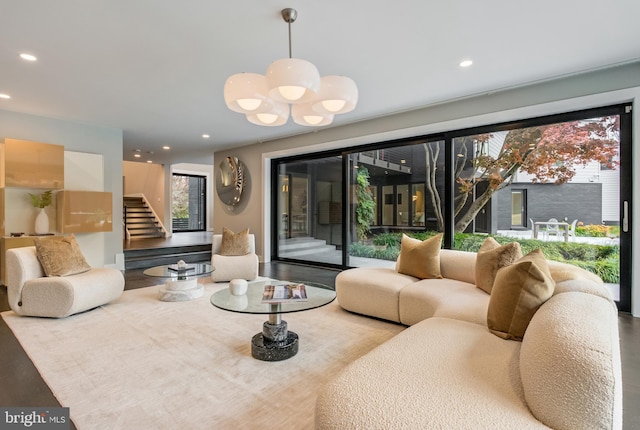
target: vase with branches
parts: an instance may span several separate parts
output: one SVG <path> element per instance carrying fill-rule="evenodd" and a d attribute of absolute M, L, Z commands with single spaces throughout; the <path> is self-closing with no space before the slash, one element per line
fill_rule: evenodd
<path fill-rule="evenodd" d="M 35 233 L 39 235 L 44 234 L 48 234 L 49 230 L 49 220 L 47 215 L 44 209 L 52 204 L 52 191 L 48 190 L 40 194 L 35 194 L 29 193 L 30 198 L 31 202 L 34 207 L 39 209 L 39 213 L 36 217 L 35 224 Z"/>

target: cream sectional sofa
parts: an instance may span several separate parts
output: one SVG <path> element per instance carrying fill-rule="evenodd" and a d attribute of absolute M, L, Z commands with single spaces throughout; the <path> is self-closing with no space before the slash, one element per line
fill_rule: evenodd
<path fill-rule="evenodd" d="M 440 253 L 441 279 L 420 279 L 398 273 L 392 268 L 360 268 L 343 271 L 336 278 L 337 300 L 342 307 L 352 312 L 393 321 L 410 326 L 401 333 L 349 365 L 321 390 L 316 404 L 316 428 L 321 429 L 525 429 L 549 428 L 560 429 L 622 428 L 622 391 L 617 312 L 614 302 L 598 277 L 582 269 L 557 262 L 548 262 L 555 285 L 553 296 L 542 305 L 533 316 L 521 342 L 500 338 L 489 331 L 486 321 L 490 295 L 475 286 L 476 253 L 442 249 Z"/>

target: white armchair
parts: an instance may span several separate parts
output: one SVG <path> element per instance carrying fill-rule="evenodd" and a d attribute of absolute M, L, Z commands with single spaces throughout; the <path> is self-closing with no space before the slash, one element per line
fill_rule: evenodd
<path fill-rule="evenodd" d="M 60 318 L 91 309 L 107 303 L 119 297 L 124 289 L 124 277 L 119 270 L 112 268 L 94 268 L 82 273 L 66 276 L 55 276 L 47 277 L 41 264 L 37 257 L 35 246 L 10 249 L 6 251 L 8 301 L 12 310 L 19 315 Z"/>
<path fill-rule="evenodd" d="M 254 234 L 248 234 L 249 246 L 249 253 L 245 255 L 234 256 L 220 255 L 219 253 L 222 242 L 222 234 L 214 234 L 212 242 L 212 254 L 211 263 L 215 270 L 211 273 L 212 282 L 227 282 L 233 279 L 238 279 L 253 280 L 258 277 L 259 261 L 257 254 L 255 252 L 255 238 Z"/>

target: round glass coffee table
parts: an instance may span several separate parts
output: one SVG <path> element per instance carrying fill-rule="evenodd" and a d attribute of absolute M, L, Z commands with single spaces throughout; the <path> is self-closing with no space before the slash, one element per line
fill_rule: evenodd
<path fill-rule="evenodd" d="M 227 287 L 212 294 L 210 301 L 214 306 L 227 311 L 251 314 L 263 314 L 268 315 L 268 320 L 264 322 L 262 332 L 252 336 L 252 356 L 257 359 L 265 361 L 281 361 L 294 356 L 298 352 L 299 340 L 297 333 L 288 330 L 286 321 L 282 319 L 282 314 L 304 311 L 324 306 L 332 302 L 336 296 L 335 291 L 329 286 L 313 282 L 287 281 L 270 280 L 249 283 L 246 295 L 236 296 L 232 295 Z M 294 301 L 271 303 L 263 303 L 263 295 L 266 285 L 284 285 L 286 284 L 304 284 L 307 298 L 303 301 Z"/>
<path fill-rule="evenodd" d="M 197 277 L 212 273 L 215 269 L 212 265 L 205 263 L 188 263 L 183 270 L 175 267 L 177 265 L 164 265 L 152 267 L 144 270 L 143 275 L 164 278 L 168 278 L 164 285 L 159 288 L 159 299 L 163 301 L 186 301 L 198 298 L 202 296 L 205 288 L 197 283 Z"/>

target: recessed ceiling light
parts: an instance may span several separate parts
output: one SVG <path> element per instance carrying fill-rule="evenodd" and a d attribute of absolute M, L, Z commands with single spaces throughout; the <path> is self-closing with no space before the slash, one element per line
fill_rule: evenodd
<path fill-rule="evenodd" d="M 0 93 L 0 98 L 5 99 L 9 99 L 11 98 L 8 94 Z"/>
<path fill-rule="evenodd" d="M 462 60 L 464 61 L 460 62 L 459 66 L 464 68 L 467 67 L 471 66 L 473 63 L 473 61 L 471 60 Z"/>
<path fill-rule="evenodd" d="M 154 162 L 151 160 L 147 160 L 148 165 L 149 164 L 152 164 Z"/>
<path fill-rule="evenodd" d="M 170 150 L 170 146 L 169 146 L 166 145 L 162 147 L 164 150 Z"/>
<path fill-rule="evenodd" d="M 23 60 L 30 61 L 37 61 L 37 57 L 36 57 L 33 55 L 26 53 L 21 53 L 20 56 Z"/>
<path fill-rule="evenodd" d="M 135 154 L 134 155 L 135 158 L 140 158 L 141 156 L 141 154 L 137 153 Z"/>
<path fill-rule="evenodd" d="M 202 138 L 206 139 L 210 138 L 210 135 L 208 134 L 202 134 Z"/>

